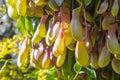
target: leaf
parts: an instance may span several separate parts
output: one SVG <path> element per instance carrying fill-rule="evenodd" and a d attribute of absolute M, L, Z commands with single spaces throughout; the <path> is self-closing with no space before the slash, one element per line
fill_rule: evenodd
<path fill-rule="evenodd" d="M 64 77 L 64 79 L 61 80 L 73 80 L 74 77 L 76 73 L 73 68 L 76 61 L 75 62 L 74 51 L 71 51 L 67 49 L 67 50 L 66 50 L 67 52 L 66 53 L 68 54 L 66 55 L 66 59 L 62 68 L 62 72 L 65 75 L 61 77 Z M 67 76 L 70 76 L 70 79 L 68 79 L 68 77 Z M 67 78 L 66 77 L 67 77 Z M 65 79 L 66 78 L 66 79 Z"/>
<path fill-rule="evenodd" d="M 84 0 L 85 6 L 88 6 L 91 2 L 93 0 Z"/>
<path fill-rule="evenodd" d="M 25 21 L 25 17 L 21 16 L 22 17 L 19 17 L 17 21 L 17 26 L 18 30 L 22 35 L 24 32 Z"/>
<path fill-rule="evenodd" d="M 45 74 L 46 74 L 46 80 L 58 80 L 56 77 L 56 70 L 54 66 L 53 68 L 52 68 L 48 70 L 47 70 Z"/>
<path fill-rule="evenodd" d="M 94 69 L 87 67 L 85 67 L 86 71 L 85 71 L 88 75 L 89 73 L 89 78 L 96 79 L 96 73 Z"/>
<path fill-rule="evenodd" d="M 78 64 L 78 63 L 77 61 L 74 65 L 74 70 L 77 74 L 78 73 L 80 72 L 82 67 Z"/>
<path fill-rule="evenodd" d="M 30 17 L 26 16 L 25 19 L 25 28 L 27 31 L 28 32 L 33 32 L 32 22 L 31 21 Z"/>
<path fill-rule="evenodd" d="M 64 1 L 65 0 L 55 0 L 56 4 L 59 6 L 61 6 Z"/>
<path fill-rule="evenodd" d="M 32 18 L 31 19 L 32 26 L 33 28 L 34 33 L 40 21 L 40 18 L 36 17 L 34 17 Z"/>
<path fill-rule="evenodd" d="M 66 59 L 68 61 L 64 64 L 67 64 L 66 67 L 68 70 L 67 72 L 70 74 L 74 74 L 75 72 L 73 69 L 73 67 L 76 61 L 75 62 L 74 51 L 67 50 L 67 54 L 68 52 Z M 68 64 L 69 67 L 67 67 Z M 69 63 L 70 62 L 72 63 Z"/>

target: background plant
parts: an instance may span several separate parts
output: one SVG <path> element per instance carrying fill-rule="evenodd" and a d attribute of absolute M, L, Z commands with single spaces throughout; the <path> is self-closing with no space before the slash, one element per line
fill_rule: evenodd
<path fill-rule="evenodd" d="M 3 80 L 14 80 L 18 79 L 19 80 L 37 80 L 35 79 L 42 80 L 102 80 L 100 79 L 107 80 L 119 80 L 120 68 L 119 70 L 120 56 L 120 39 L 119 12 L 120 0 L 11 0 L 5 0 L 7 1 L 2 0 L 0 8 L 0 15 L 1 19 L 0 23 L 2 28 L 1 27 L 0 46 L 0 60 L 1 64 L 0 77 Z"/>

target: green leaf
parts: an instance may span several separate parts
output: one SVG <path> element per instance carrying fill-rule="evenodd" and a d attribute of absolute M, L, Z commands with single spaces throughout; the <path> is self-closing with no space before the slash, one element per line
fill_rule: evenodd
<path fill-rule="evenodd" d="M 25 25 L 25 18 L 26 17 L 20 16 L 17 21 L 17 26 L 18 30 L 22 35 L 24 33 L 25 27 L 24 29 Z"/>
<path fill-rule="evenodd" d="M 86 71 L 89 75 L 89 78 L 95 79 L 96 78 L 96 74 L 95 70 L 89 67 L 85 67 Z"/>
<path fill-rule="evenodd" d="M 33 32 L 35 32 L 38 25 L 40 21 L 40 18 L 36 17 L 32 17 L 34 18 L 31 18 L 32 28 L 33 26 Z"/>
<path fill-rule="evenodd" d="M 61 6 L 64 1 L 65 0 L 55 0 L 56 4 L 59 6 Z"/>
<path fill-rule="evenodd" d="M 45 72 L 46 76 L 46 80 L 58 80 L 56 77 L 56 70 L 54 66 L 53 68 L 49 69 Z"/>
<path fill-rule="evenodd" d="M 26 16 L 25 19 L 25 29 L 26 29 L 28 33 L 33 32 L 32 22 L 31 21 L 30 17 Z"/>
<path fill-rule="evenodd" d="M 67 49 L 66 52 L 67 53 L 65 61 L 62 68 L 61 67 L 62 71 L 62 75 L 64 75 L 60 77 L 61 79 L 59 80 L 63 79 L 61 80 L 73 80 L 74 77 L 76 73 L 73 68 L 74 65 L 76 61 L 75 62 L 74 51 L 71 51 Z M 69 75 L 70 77 L 71 78 L 68 77 Z"/>
<path fill-rule="evenodd" d="M 74 70 L 77 74 L 78 73 L 80 72 L 82 67 L 76 62 L 74 65 Z"/>
<path fill-rule="evenodd" d="M 91 2 L 93 0 L 84 0 L 85 6 L 88 6 Z"/>

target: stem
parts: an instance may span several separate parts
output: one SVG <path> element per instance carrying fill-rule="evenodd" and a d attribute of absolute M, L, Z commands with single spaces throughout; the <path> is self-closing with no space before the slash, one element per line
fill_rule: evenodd
<path fill-rule="evenodd" d="M 6 66 L 8 62 L 7 60 L 2 67 L 0 71 L 0 74 L 2 74 L 2 72 Z"/>
<path fill-rule="evenodd" d="M 102 29 L 102 15 L 100 18 L 100 32 Z"/>
<path fill-rule="evenodd" d="M 109 6 L 108 11 L 110 11 L 112 7 L 114 1 L 113 0 L 109 0 L 110 2 L 109 1 Z"/>
<path fill-rule="evenodd" d="M 73 79 L 73 80 L 77 80 L 76 79 L 79 73 L 77 73 Z"/>
<path fill-rule="evenodd" d="M 76 0 L 80 5 L 81 8 L 82 6 L 82 2 L 80 0 Z"/>

